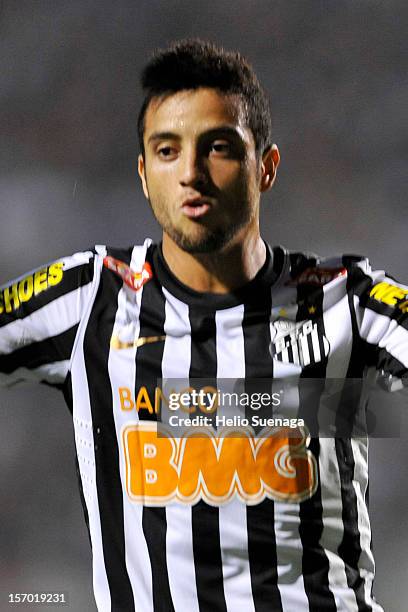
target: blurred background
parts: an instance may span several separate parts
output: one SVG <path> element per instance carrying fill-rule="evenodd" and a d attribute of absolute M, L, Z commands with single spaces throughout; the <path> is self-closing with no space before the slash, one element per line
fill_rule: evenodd
<path fill-rule="evenodd" d="M 166 2 L 162 0 L 53 0 L 3 0 L 0 4 L 0 239 L 1 251 L 0 284 L 47 261 L 99 243 L 126 245 L 161 236 L 138 184 L 136 119 L 141 97 L 137 76 L 151 52 L 175 39 L 194 35 L 240 51 L 252 62 L 271 99 L 275 141 L 279 144 L 282 160 L 277 184 L 263 199 L 263 235 L 269 242 L 320 253 L 350 252 L 368 254 L 373 263 L 407 283 L 408 227 L 402 190 L 406 185 L 407 147 L 407 4 L 405 0 L 307 0 L 242 0 L 209 2 L 204 6 L 197 0 Z M 73 611 L 94 611 L 91 583 L 90 549 L 77 491 L 71 421 L 61 396 L 47 388 L 26 387 L 1 393 L 0 428 L 0 549 L 0 610 L 8 610 L 7 593 L 37 590 L 67 591 Z M 407 610 L 408 577 L 408 419 L 405 415 L 399 439 L 372 440 L 370 502 L 377 567 L 376 595 L 388 612 Z"/>

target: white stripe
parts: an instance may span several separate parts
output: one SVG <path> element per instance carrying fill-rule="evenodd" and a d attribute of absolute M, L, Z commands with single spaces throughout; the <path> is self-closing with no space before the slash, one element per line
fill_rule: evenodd
<path fill-rule="evenodd" d="M 298 347 L 298 343 L 296 340 L 292 345 L 293 359 L 293 363 L 297 365 L 301 364 L 300 363 L 300 359 Z"/>
<path fill-rule="evenodd" d="M 302 358 L 301 362 L 303 366 L 306 366 L 310 364 L 310 359 L 309 348 L 307 340 L 307 336 L 306 336 L 302 334 L 300 337 L 300 341 L 301 353 Z"/>
<path fill-rule="evenodd" d="M 288 349 L 286 348 L 282 350 L 281 354 L 282 362 L 287 363 L 289 362 L 289 356 Z"/>
<path fill-rule="evenodd" d="M 329 563 L 328 580 L 330 590 L 335 598 L 337 610 L 344 612 L 357 612 L 358 608 L 354 591 L 348 587 L 344 563 L 338 553 L 338 547 L 341 543 L 344 532 L 344 527 L 342 517 L 342 507 L 340 475 L 336 455 L 335 442 L 334 438 L 319 438 L 320 445 L 319 466 L 321 477 L 321 493 L 323 530 L 319 545 L 323 547 Z"/>
<path fill-rule="evenodd" d="M 404 365 L 408 368 L 408 330 L 398 324 L 396 320 L 392 319 L 388 316 L 379 314 L 369 309 L 365 309 L 362 319 L 360 333 L 361 337 L 371 344 L 377 345 L 384 348 Z M 356 309 L 358 307 L 358 299 L 355 298 Z"/>
<path fill-rule="evenodd" d="M 241 610 L 248 612 L 256 612 L 252 595 L 251 579 L 248 555 L 248 540 L 246 514 L 246 505 L 235 499 L 225 505 L 219 507 L 219 520 L 222 567 L 225 597 L 227 610 L 233 612 Z M 217 311 L 216 316 L 217 379 L 241 379 L 245 377 L 245 363 L 244 340 L 242 325 L 244 310 L 243 304 L 233 308 Z"/>
<path fill-rule="evenodd" d="M 0 386 L 11 386 L 23 380 L 26 381 L 45 381 L 51 384 L 63 383 L 68 373 L 70 362 L 69 360 L 64 360 L 62 361 L 54 362 L 31 369 L 23 367 L 21 367 L 15 370 L 10 374 L 4 374 L 0 372 Z"/>
<path fill-rule="evenodd" d="M 299 533 L 300 519 L 300 507 L 298 503 L 287 503 L 274 501 L 274 524 L 276 543 L 277 567 L 278 574 L 277 583 L 280 594 L 283 612 L 292 612 L 296 610 L 309 610 L 308 600 L 305 591 L 302 570 L 302 560 L 303 548 Z M 283 379 L 274 383 L 274 392 L 283 389 L 279 411 L 284 417 L 297 417 L 299 413 L 299 394 L 298 381 L 301 370 L 301 366 L 294 364 L 286 364 L 273 360 L 273 379 Z M 300 358 L 302 365 L 307 365 L 310 361 L 306 336 L 300 335 Z M 296 294 L 296 288 L 288 288 L 285 299 L 289 304 Z M 277 297 L 272 296 L 273 302 L 277 303 Z M 285 378 L 289 378 L 289 384 L 285 384 Z"/>
<path fill-rule="evenodd" d="M 92 545 L 93 569 L 93 585 L 95 598 L 98 609 L 102 611 L 110 610 L 111 602 L 109 586 L 105 568 L 97 490 L 92 419 L 88 384 L 84 359 L 83 344 L 84 336 L 91 309 L 90 307 L 82 320 L 78 335 L 77 349 L 71 367 L 73 403 L 73 417 L 75 440 L 82 486 L 89 519 L 89 526 Z M 95 270 L 91 305 L 95 298 L 99 284 L 102 261 L 97 259 Z"/>
<path fill-rule="evenodd" d="M 191 357 L 191 331 L 189 319 L 189 310 L 188 305 L 182 302 L 172 295 L 163 287 L 162 290 L 166 299 L 165 308 L 165 320 L 164 329 L 166 337 L 164 346 L 162 368 L 163 379 L 171 378 L 184 379 L 189 380 L 189 373 Z"/>
<path fill-rule="evenodd" d="M 166 507 L 167 530 L 166 535 L 166 555 L 170 590 L 175 610 L 188 610 L 192 612 L 199 612 L 193 550 L 192 527 L 192 512 L 191 507 L 177 503 Z M 164 331 L 166 336 L 162 364 L 162 374 L 163 380 L 175 378 L 188 380 L 191 356 L 191 332 L 188 306 L 170 294 L 164 287 L 163 292 L 166 298 Z"/>
<path fill-rule="evenodd" d="M 318 336 L 318 331 L 317 329 L 314 325 L 311 333 L 311 337 L 313 350 L 313 354 L 314 362 L 316 363 L 320 362 L 322 358 L 321 355 Z"/>
<path fill-rule="evenodd" d="M 378 284 L 381 282 L 385 282 L 395 287 L 400 288 L 404 290 L 408 293 L 408 285 L 403 283 L 397 282 L 392 278 L 387 276 L 384 270 L 370 270 L 372 269 L 366 270 L 364 268 L 364 273 L 368 276 L 373 279 L 373 285 Z"/>
<path fill-rule="evenodd" d="M 63 257 L 62 259 L 55 261 L 57 262 L 61 261 L 64 265 L 63 266 L 64 272 L 73 268 L 81 266 L 88 263 L 90 259 L 94 257 L 94 253 L 91 251 L 86 251 L 84 252 L 80 252 L 76 253 L 71 256 L 67 257 Z"/>
<path fill-rule="evenodd" d="M 390 324 L 386 334 L 384 336 L 379 343 L 379 347 L 384 347 L 392 356 L 400 361 L 404 366 L 408 368 L 408 330 L 401 326 L 394 320 Z"/>
<path fill-rule="evenodd" d="M 193 612 L 199 612 L 199 608 L 197 592 L 193 550 L 192 511 L 190 507 L 176 503 L 166 507 L 167 532 L 166 535 L 166 554 L 169 582 L 171 595 L 175 610 L 180 611 L 186 610 Z"/>
<path fill-rule="evenodd" d="M 371 530 L 367 506 L 366 507 L 365 498 L 368 481 L 368 439 L 354 438 L 351 441 L 355 465 L 354 472 L 353 484 L 357 500 L 358 516 L 358 526 L 360 537 L 361 554 L 359 560 L 359 568 L 360 576 L 364 579 L 365 593 L 365 601 L 369 603 L 373 608 L 373 612 L 383 612 L 383 608 L 373 601 L 371 594 L 371 590 L 375 572 L 375 564 L 373 555 L 371 549 Z"/>
<path fill-rule="evenodd" d="M 35 342 L 40 342 L 44 340 L 60 334 L 70 329 L 78 323 L 84 310 L 84 306 L 88 301 L 92 287 L 92 282 L 86 285 L 78 288 L 56 299 L 24 318 L 15 320 L 1 328 L 0 341 L 0 354 L 9 354 L 18 349 Z"/>
<path fill-rule="evenodd" d="M 385 334 L 392 320 L 388 316 L 380 314 L 368 308 L 363 310 L 359 305 L 359 300 L 357 296 L 354 296 L 354 301 L 357 314 L 363 317 L 362 318 L 360 329 L 360 333 L 361 337 L 371 344 L 378 345 Z"/>
<path fill-rule="evenodd" d="M 110 349 L 108 367 L 112 390 L 113 412 L 120 459 L 120 476 L 122 485 L 123 501 L 125 552 L 125 562 L 134 597 L 136 611 L 144 612 L 153 611 L 153 597 L 150 558 L 142 526 L 143 506 L 130 500 L 126 491 L 126 473 L 125 454 L 122 438 L 122 430 L 127 425 L 138 422 L 138 415 L 135 408 L 131 411 L 122 411 L 119 392 L 120 387 L 128 387 L 134 397 L 136 370 L 136 349 L 134 345 L 128 348 Z M 124 285 L 118 295 L 118 304 L 113 331 L 113 335 L 121 337 L 124 332 L 134 340 L 139 337 L 140 329 L 139 315 L 143 289 L 136 291 Z M 132 252 L 131 269 L 140 270 L 145 260 L 146 249 L 142 247 L 135 247 Z"/>
<path fill-rule="evenodd" d="M 222 379 L 222 386 L 219 382 L 219 387 L 221 391 L 229 393 L 236 391 L 236 387 L 235 383 L 236 379 L 245 379 L 245 363 L 244 340 L 242 325 L 244 313 L 244 307 L 240 305 L 235 307 L 223 310 L 217 311 L 215 319 L 216 325 L 216 343 L 217 365 L 217 379 Z M 221 405 L 217 410 L 217 415 L 230 417 L 238 413 L 236 407 L 232 407 Z"/>
<path fill-rule="evenodd" d="M 300 507 L 298 503 L 286 503 L 274 501 L 274 520 L 277 554 L 278 576 L 277 582 L 281 598 L 283 612 L 292 612 L 295 610 L 309 610 L 308 600 L 305 591 L 302 570 L 302 559 L 303 549 L 299 533 L 300 519 L 299 515 Z"/>
<path fill-rule="evenodd" d="M 342 515 L 341 483 L 334 438 L 321 437 L 319 441 L 320 446 L 319 465 L 321 481 L 321 493 L 323 529 L 320 544 L 324 549 L 329 562 L 328 581 L 330 590 L 335 598 L 337 610 L 344 612 L 357 612 L 358 608 L 354 591 L 348 587 L 344 563 L 338 553 L 338 548 L 342 541 L 344 530 Z M 326 399 L 323 392 L 319 407 L 319 425 L 323 431 L 327 431 L 329 421 L 335 422 L 336 413 L 338 406 L 330 404 L 330 398 L 333 393 L 333 386 L 327 379 L 335 378 L 343 380 L 346 375 L 351 353 L 351 321 L 345 284 L 334 287 L 329 284 L 324 287 L 323 308 L 323 318 L 325 335 L 329 342 L 331 349 L 327 363 L 325 388 L 329 388 L 331 395 Z M 337 295 L 334 301 L 332 294 L 333 290 L 337 294 L 341 289 L 342 295 Z M 332 305 L 328 309 L 328 302 Z"/>
<path fill-rule="evenodd" d="M 224 592 L 227 610 L 233 612 L 240 610 L 247 612 L 255 612 L 255 608 L 252 593 L 250 570 L 248 554 L 247 520 L 246 505 L 236 498 L 227 504 L 219 507 L 219 517 L 220 539 Z"/>

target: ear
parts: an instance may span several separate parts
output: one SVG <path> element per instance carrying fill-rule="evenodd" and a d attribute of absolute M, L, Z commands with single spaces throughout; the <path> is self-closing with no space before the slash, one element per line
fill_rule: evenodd
<path fill-rule="evenodd" d="M 262 160 L 261 168 L 260 191 L 264 192 L 268 190 L 272 187 L 276 177 L 277 169 L 279 165 L 280 161 L 280 157 L 279 150 L 276 144 L 274 144 L 266 150 L 263 155 Z"/>
<path fill-rule="evenodd" d="M 140 177 L 144 194 L 147 199 L 149 199 L 149 195 L 148 191 L 146 178 L 145 171 L 145 161 L 142 155 L 140 154 L 139 153 L 138 160 L 138 173 Z"/>

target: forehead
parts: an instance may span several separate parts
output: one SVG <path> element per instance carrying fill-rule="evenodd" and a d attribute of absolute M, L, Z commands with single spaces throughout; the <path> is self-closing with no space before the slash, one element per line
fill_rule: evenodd
<path fill-rule="evenodd" d="M 173 94 L 151 99 L 146 112 L 144 136 L 146 140 L 154 132 L 201 133 L 222 126 L 229 126 L 235 128 L 247 137 L 251 132 L 247 126 L 246 115 L 243 102 L 238 95 L 224 94 L 214 89 L 208 88 L 201 88 L 194 90 L 184 90 Z"/>

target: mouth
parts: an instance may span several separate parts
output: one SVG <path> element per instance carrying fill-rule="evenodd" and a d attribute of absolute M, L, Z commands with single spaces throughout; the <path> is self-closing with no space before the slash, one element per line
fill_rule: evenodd
<path fill-rule="evenodd" d="M 212 205 L 209 199 L 204 197 L 199 197 L 201 198 L 197 198 L 184 201 L 181 208 L 184 215 L 189 218 L 196 219 L 202 217 L 207 214 L 210 209 Z"/>

